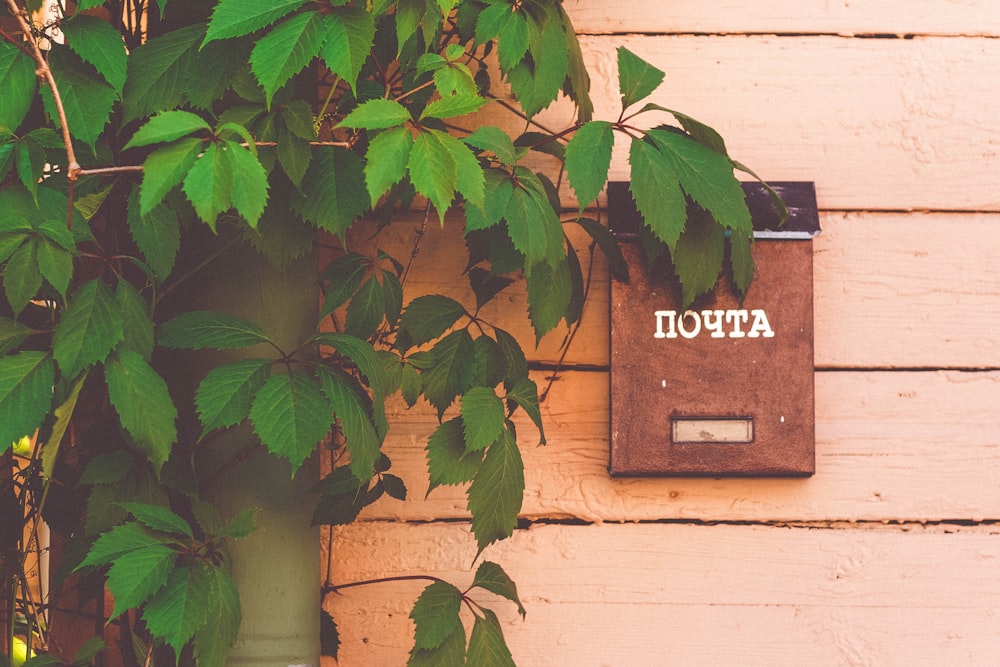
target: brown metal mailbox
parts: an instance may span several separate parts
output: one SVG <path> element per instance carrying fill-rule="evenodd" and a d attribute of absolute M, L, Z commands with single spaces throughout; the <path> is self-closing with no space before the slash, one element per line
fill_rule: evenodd
<path fill-rule="evenodd" d="M 790 218 L 778 228 L 778 215 L 765 190 L 757 184 L 743 184 L 755 228 L 755 277 L 741 304 L 725 279 L 712 294 L 699 297 L 691 307 L 682 311 L 679 285 L 673 275 L 642 271 L 641 249 L 635 240 L 641 220 L 625 183 L 608 184 L 609 222 L 632 269 L 630 284 L 611 283 L 611 445 L 610 470 L 613 475 L 716 476 L 806 476 L 815 472 L 812 239 L 820 231 L 813 183 L 772 183 L 788 205 Z"/>

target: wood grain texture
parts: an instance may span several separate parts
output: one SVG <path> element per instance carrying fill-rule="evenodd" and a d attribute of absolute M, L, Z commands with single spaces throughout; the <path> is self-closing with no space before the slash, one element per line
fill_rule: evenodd
<path fill-rule="evenodd" d="M 620 114 L 616 48 L 624 46 L 666 73 L 665 84 L 648 100 L 681 111 L 717 128 L 725 138 L 730 154 L 768 180 L 816 182 L 819 209 L 999 211 L 1000 197 L 992 176 L 1000 171 L 1000 89 L 996 84 L 1000 70 L 1000 40 L 991 38 L 848 39 L 833 37 L 600 35 L 581 37 L 581 47 L 591 74 L 596 119 L 615 120 Z M 573 123 L 573 107 L 564 100 L 538 116 L 539 122 L 552 129 L 564 129 Z M 524 122 L 492 104 L 483 118 L 498 123 L 514 136 L 524 130 Z M 627 142 L 617 139 L 610 174 L 616 180 L 628 180 Z M 648 126 L 666 121 L 666 117 L 649 114 L 636 122 Z M 564 202 L 572 205 L 573 195 L 563 187 Z"/>
<path fill-rule="evenodd" d="M 822 234 L 814 241 L 814 295 L 815 363 L 820 368 L 1000 368 L 1000 214 L 915 214 L 885 213 L 849 214 L 829 212 L 821 215 Z M 463 275 L 461 222 L 450 218 L 443 230 L 433 222 L 426 231 L 407 283 L 412 294 L 441 293 L 475 304 Z M 597 251 L 590 298 L 583 317 L 583 326 L 565 355 L 567 364 L 607 365 L 609 360 L 609 277 L 603 256 Z M 513 332 L 532 359 L 550 364 L 558 361 L 567 331 L 563 326 L 548 335 L 537 349 L 529 322 L 523 283 L 506 289 L 482 317 Z M 419 221 L 412 218 L 395 224 L 377 240 L 378 246 L 406 261 Z M 575 231 L 576 225 L 567 225 L 585 264 L 589 258 L 585 239 Z"/>
<path fill-rule="evenodd" d="M 841 526 L 830 528 L 781 528 L 760 526 L 651 524 L 606 524 L 590 526 L 534 526 L 486 552 L 484 558 L 500 563 L 515 580 L 528 617 L 522 623 L 511 603 L 485 594 L 480 600 L 497 610 L 517 664 L 522 666 L 687 665 L 994 665 L 1000 638 L 997 622 L 1000 588 L 995 572 L 1000 552 L 1000 536 L 994 528 Z M 471 583 L 475 545 L 464 524 L 362 524 L 336 531 L 333 543 L 336 582 L 421 572 L 446 578 L 462 588 Z M 351 589 L 326 600 L 341 629 L 341 667 L 403 664 L 412 639 L 408 610 L 425 583 L 405 582 Z"/>
<path fill-rule="evenodd" d="M 578 32 L 600 34 L 621 33 L 773 33 L 867 35 L 877 34 L 900 35 L 924 34 L 939 35 L 1000 35 L 1000 7 L 992 0 L 864 0 L 851 2 L 822 0 L 758 0 L 750 3 L 740 0 L 719 0 L 709 3 L 698 0 L 676 0 L 666 3 L 656 0 L 642 0 L 609 4 L 600 0 L 566 0 L 564 4 Z"/>
<path fill-rule="evenodd" d="M 548 445 L 538 448 L 535 428 L 522 420 L 518 429 L 525 465 L 526 487 L 522 516 L 533 518 L 580 519 L 587 521 L 625 521 L 675 519 L 714 521 L 804 521 L 827 520 L 919 521 L 956 519 L 1000 520 L 1000 484 L 995 473 L 1000 467 L 1000 431 L 995 410 L 1000 403 L 1000 373 L 930 372 L 824 372 L 816 375 L 817 474 L 809 479 L 611 478 L 607 472 L 609 445 L 608 376 L 604 373 L 561 373 L 542 409 Z M 411 493 L 406 503 L 384 499 L 366 511 L 365 517 L 395 520 L 426 520 L 468 517 L 463 488 L 439 487 L 425 499 L 427 476 L 423 447 L 436 425 L 432 411 L 421 405 L 409 412 L 398 404 L 390 412 L 391 431 L 385 449 Z"/>

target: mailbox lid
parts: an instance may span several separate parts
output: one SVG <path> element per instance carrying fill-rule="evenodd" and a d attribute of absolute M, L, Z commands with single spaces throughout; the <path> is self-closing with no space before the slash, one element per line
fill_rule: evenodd
<path fill-rule="evenodd" d="M 756 182 L 743 182 L 742 185 L 753 224 L 755 238 L 779 240 L 799 240 L 810 239 L 819 234 L 820 230 L 814 183 L 810 182 L 778 182 L 768 184 L 784 201 L 789 216 L 782 225 L 780 213 L 771 194 L 763 184 Z M 607 185 L 609 229 L 621 240 L 634 239 L 638 237 L 639 228 L 643 223 L 630 192 L 628 182 L 612 182 Z"/>

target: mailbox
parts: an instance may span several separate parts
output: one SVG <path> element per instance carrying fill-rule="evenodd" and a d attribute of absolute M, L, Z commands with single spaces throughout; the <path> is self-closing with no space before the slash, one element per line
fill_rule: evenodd
<path fill-rule="evenodd" d="M 743 184 L 754 225 L 755 277 L 741 302 L 726 279 L 712 293 L 698 298 L 688 309 L 681 309 L 681 289 L 671 271 L 642 271 L 641 249 L 636 239 L 641 219 L 625 183 L 608 184 L 608 221 L 632 270 L 630 283 L 611 283 L 611 441 L 610 470 L 613 475 L 714 476 L 808 476 L 815 471 L 812 238 L 820 232 L 813 183 L 773 183 L 789 208 L 789 218 L 782 224 L 767 192 L 758 184 Z"/>

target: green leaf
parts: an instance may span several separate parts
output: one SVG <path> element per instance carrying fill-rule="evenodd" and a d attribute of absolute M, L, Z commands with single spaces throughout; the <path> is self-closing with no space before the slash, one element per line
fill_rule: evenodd
<path fill-rule="evenodd" d="M 348 253 L 331 262 L 320 278 L 324 281 L 328 281 L 329 285 L 326 290 L 324 303 L 321 312 L 321 317 L 325 317 L 344 304 L 358 288 L 368 268 L 368 262 L 367 258 L 356 253 Z"/>
<path fill-rule="evenodd" d="M 373 206 L 384 193 L 404 177 L 413 140 L 408 128 L 396 127 L 380 133 L 369 142 L 364 172 L 367 189 Z"/>
<path fill-rule="evenodd" d="M 377 400 L 386 395 L 386 380 L 385 371 L 375 351 L 369 342 L 348 334 L 328 332 L 320 334 L 316 337 L 319 343 L 330 346 L 353 363 L 367 380 Z"/>
<path fill-rule="evenodd" d="M 147 216 L 159 205 L 170 191 L 182 182 L 204 148 L 204 143 L 198 138 L 188 138 L 157 149 L 148 155 L 143 164 L 143 174 L 139 200 L 139 211 L 142 216 Z"/>
<path fill-rule="evenodd" d="M 235 88 L 238 77 L 253 78 L 246 67 L 253 44 L 251 39 L 213 42 L 191 52 L 185 64 L 183 95 L 190 107 L 210 111 L 215 103 L 223 97 L 227 90 Z"/>
<path fill-rule="evenodd" d="M 373 336 L 384 318 L 386 309 L 385 296 L 382 287 L 373 274 L 363 283 L 354 295 L 348 306 L 345 321 L 345 330 L 350 334 L 359 338 L 366 339 Z"/>
<path fill-rule="evenodd" d="M 14 354 L 0 357 L 0 414 L 4 415 L 0 422 L 0 452 L 6 451 L 12 443 L 18 441 L 23 436 L 32 434 L 40 425 L 48 413 L 52 399 L 52 388 L 54 380 L 54 367 L 51 357 L 42 352 L 25 351 Z"/>
<path fill-rule="evenodd" d="M 613 278 L 625 283 L 629 283 L 629 267 L 623 255 L 620 247 L 616 239 L 609 229 L 593 218 L 580 217 L 572 221 L 581 226 L 602 251 L 607 259 Z"/>
<path fill-rule="evenodd" d="M 485 179 L 483 170 L 477 158 L 469 147 L 454 137 L 444 132 L 431 130 L 437 137 L 450 153 L 456 169 L 455 187 L 468 203 L 478 208 L 484 208 L 485 190 Z"/>
<path fill-rule="evenodd" d="M 128 74 L 123 91 L 123 123 L 150 115 L 155 112 L 180 106 L 185 101 L 187 82 L 185 76 L 204 32 L 204 24 L 194 24 L 152 39 L 136 48 L 128 59 Z"/>
<path fill-rule="evenodd" d="M 0 41 L 0 90 L 5 91 L 0 97 L 0 127 L 4 127 L 13 132 L 19 127 L 29 109 L 35 94 L 36 86 L 35 66 L 31 58 L 14 44 L 5 39 Z"/>
<path fill-rule="evenodd" d="M 606 182 L 611 159 L 614 137 L 611 123 L 604 121 L 592 121 L 585 124 L 576 131 L 566 147 L 565 164 L 568 179 L 576 194 L 579 206 L 581 210 L 596 199 Z"/>
<path fill-rule="evenodd" d="M 754 276 L 754 262 L 752 252 L 753 238 L 734 231 L 729 237 L 730 245 L 730 259 L 733 275 L 733 284 L 741 295 L 745 294 Z"/>
<path fill-rule="evenodd" d="M 746 204 L 744 191 L 734 175 L 732 162 L 726 157 L 706 147 L 687 136 L 663 130 L 650 130 L 648 134 L 658 146 L 670 163 L 684 190 L 693 200 L 710 213 L 724 227 L 747 234 L 752 234 L 752 220 Z"/>
<path fill-rule="evenodd" d="M 539 430 L 540 438 L 540 444 L 544 445 L 546 442 L 540 408 L 540 402 L 536 383 L 532 380 L 526 377 L 521 377 L 509 391 L 506 396 L 507 400 L 512 400 L 527 413 Z"/>
<path fill-rule="evenodd" d="M 691 215 L 684 233 L 679 240 L 672 256 L 675 271 L 682 285 L 683 299 L 683 308 L 687 308 L 697 296 L 714 288 L 723 267 L 725 236 L 725 230 L 709 216 L 700 211 Z"/>
<path fill-rule="evenodd" d="M 229 163 L 228 171 L 231 175 L 231 200 L 233 206 L 248 223 L 252 227 L 256 227 L 266 205 L 269 186 L 267 174 L 259 161 L 250 150 L 233 141 L 225 141 L 222 150 L 222 155 Z"/>
<path fill-rule="evenodd" d="M 456 117 L 476 112 L 489 101 L 476 95 L 451 95 L 436 100 L 427 105 L 421 114 L 420 119 L 431 118 L 443 119 Z"/>
<path fill-rule="evenodd" d="M 463 394 L 460 401 L 466 446 L 467 450 L 479 450 L 484 449 L 493 443 L 500 435 L 506 419 L 503 403 L 493 389 L 485 387 L 473 387 Z"/>
<path fill-rule="evenodd" d="M 298 469 L 329 430 L 332 423 L 331 404 L 314 378 L 298 371 L 271 376 L 258 391 L 251 406 L 250 417 L 254 430 L 269 451 L 290 461 L 294 472 Z"/>
<path fill-rule="evenodd" d="M 154 328 L 146 301 L 142 296 L 128 281 L 120 280 L 116 293 L 116 299 L 123 323 L 123 346 L 137 353 L 148 361 L 151 357 L 154 345 Z"/>
<path fill-rule="evenodd" d="M 451 404 L 457 395 L 468 389 L 474 377 L 475 368 L 474 361 L 474 344 L 468 332 L 463 329 L 448 334 L 431 349 L 434 365 L 423 372 L 424 394 L 429 403 L 437 409 L 440 416 Z"/>
<path fill-rule="evenodd" d="M 510 578 L 500 565 L 486 560 L 480 566 L 475 575 L 472 587 L 479 587 L 505 598 L 515 603 L 522 618 L 526 617 L 526 611 L 519 599 L 515 582 Z"/>
<path fill-rule="evenodd" d="M 319 12 L 311 11 L 298 14 L 277 25 L 256 43 L 250 57 L 251 69 L 265 91 L 267 107 L 270 107 L 274 93 L 284 85 L 290 78 L 304 69 L 319 52 L 325 37 L 323 30 L 324 20 Z"/>
<path fill-rule="evenodd" d="M 426 649 L 415 647 L 411 650 L 410 656 L 407 662 L 407 667 L 465 667 L 466 637 L 464 627 L 460 622 L 452 632 L 444 638 L 440 645 L 432 649 Z"/>
<path fill-rule="evenodd" d="M 37 188 L 45 167 L 47 160 L 44 148 L 29 135 L 15 145 L 15 159 L 18 175 L 23 185 L 31 192 L 33 197 L 36 196 Z"/>
<path fill-rule="evenodd" d="M 528 379 L 528 369 L 526 357 L 520 345 L 514 337 L 503 329 L 495 328 L 494 331 L 497 342 L 503 352 L 506 362 L 506 371 L 505 380 L 509 385 L 513 385 L 522 379 Z"/>
<path fill-rule="evenodd" d="M 480 44 L 484 44 L 497 38 L 516 15 L 511 5 L 502 2 L 488 5 L 479 12 L 476 18 L 475 38 Z M 524 50 L 528 47 L 525 41 Z M 521 16 L 516 17 L 523 20 Z"/>
<path fill-rule="evenodd" d="M 706 147 L 722 155 L 728 155 L 725 143 L 723 137 L 713 128 L 687 115 L 677 111 L 672 110 L 668 110 L 679 121 L 681 125 L 691 136 L 696 141 Z"/>
<path fill-rule="evenodd" d="M 65 293 L 71 279 L 73 270 L 73 261 L 71 253 L 47 239 L 40 238 L 36 239 L 38 268 L 45 279 L 61 296 L 65 297 Z"/>
<path fill-rule="evenodd" d="M 631 167 L 630 191 L 639 211 L 642 215 L 645 223 L 657 238 L 669 247 L 674 248 L 684 229 L 686 221 L 686 201 L 676 174 L 670 162 L 655 146 L 642 140 L 634 139 L 631 144 L 629 160 Z"/>
<path fill-rule="evenodd" d="M 136 132 L 125 146 L 123 151 L 133 147 L 145 146 L 156 143 L 171 142 L 198 131 L 208 131 L 212 129 L 203 118 L 191 112 L 180 110 L 164 111 L 153 116 Z"/>
<path fill-rule="evenodd" d="M 370 401 L 355 380 L 346 374 L 323 366 L 320 373 L 320 379 L 323 390 L 329 400 L 344 437 L 346 446 L 351 457 L 350 468 L 353 475 L 362 481 L 366 481 L 372 477 L 379 454 L 380 439 L 372 421 Z"/>
<path fill-rule="evenodd" d="M 417 600 L 409 616 L 415 623 L 415 649 L 432 649 L 441 645 L 448 636 L 461 626 L 459 615 L 462 599 L 462 593 L 453 585 L 442 581 L 436 581 L 425 588 Z"/>
<path fill-rule="evenodd" d="M 565 260 L 553 268 L 549 263 L 541 262 L 531 265 L 526 272 L 528 295 L 529 316 L 536 335 L 536 344 L 547 333 L 556 327 L 566 315 L 572 295 L 572 281 L 568 263 Z"/>
<path fill-rule="evenodd" d="M 8 260 L 3 273 L 3 287 L 5 291 L 7 300 L 14 312 L 15 316 L 19 315 L 31 299 L 35 297 L 41 287 L 43 279 L 38 263 L 37 252 L 37 244 L 32 241 L 28 241 L 15 250 Z"/>
<path fill-rule="evenodd" d="M 241 608 L 238 590 L 229 573 L 220 567 L 209 567 L 208 572 L 210 583 L 204 625 L 197 629 L 194 639 L 194 654 L 199 667 L 225 667 L 228 649 L 235 643 L 241 621 Z"/>
<path fill-rule="evenodd" d="M 152 270 L 158 282 L 162 282 L 172 271 L 180 245 L 180 223 L 173 208 L 165 205 L 155 207 L 145 215 L 140 214 L 139 193 L 133 189 L 127 204 L 127 218 L 130 234 Z"/>
<path fill-rule="evenodd" d="M 32 333 L 31 329 L 14 320 L 9 319 L 4 317 L 0 317 L 0 358 L 10 350 L 17 347 Z"/>
<path fill-rule="evenodd" d="M 421 132 L 416 137 L 409 156 L 408 167 L 410 178 L 417 192 L 431 201 L 438 213 L 441 223 L 454 197 L 457 176 L 457 166 L 450 150 L 435 133 Z"/>
<path fill-rule="evenodd" d="M 188 311 L 160 325 L 159 342 L 162 346 L 175 349 L 239 349 L 270 341 L 267 335 L 260 327 L 246 320 L 214 311 Z"/>
<path fill-rule="evenodd" d="M 163 587 L 176 561 L 178 553 L 173 549 L 162 544 L 156 544 L 133 550 L 116 558 L 108 572 L 108 587 L 114 598 L 114 608 L 110 617 L 115 618 L 129 609 L 137 608 Z"/>
<path fill-rule="evenodd" d="M 164 380 L 141 356 L 130 350 L 123 349 L 105 363 L 105 374 L 110 402 L 118 413 L 122 426 L 132 437 L 136 446 L 143 452 L 158 471 L 165 463 L 177 438 L 176 421 L 178 416 Z"/>
<path fill-rule="evenodd" d="M 182 518 L 166 507 L 138 502 L 127 502 L 122 504 L 123 508 L 128 512 L 138 521 L 153 531 L 185 536 L 193 540 L 194 536 L 190 525 Z"/>
<path fill-rule="evenodd" d="M 98 636 L 94 636 L 84 642 L 83 644 L 74 655 L 72 663 L 73 667 L 85 667 L 91 664 L 93 659 L 101 652 L 108 648 L 104 642 L 103 637 Z"/>
<path fill-rule="evenodd" d="M 66 47 L 52 48 L 48 59 L 50 68 L 59 90 L 67 125 L 73 137 L 93 147 L 110 118 L 111 110 L 118 96 L 116 91 L 109 85 L 95 77 L 93 68 L 82 61 Z M 42 88 L 42 99 L 50 118 L 58 119 L 59 115 L 55 106 L 50 87 L 46 86 Z"/>
<path fill-rule="evenodd" d="M 489 336 L 483 335 L 474 339 L 474 357 L 475 369 L 474 386 L 495 387 L 503 381 L 506 369 L 506 360 L 500 346 Z"/>
<path fill-rule="evenodd" d="M 247 35 L 274 23 L 279 19 L 306 4 L 307 0 L 220 0 L 213 11 L 203 45 L 215 40 Z"/>
<path fill-rule="evenodd" d="M 528 50 L 529 42 L 528 24 L 524 12 L 512 12 L 510 7 L 503 3 L 499 3 L 493 7 L 499 7 L 505 16 L 499 19 L 503 23 L 497 44 L 498 61 L 503 71 L 513 70 L 521 62 Z M 477 36 L 480 32 L 480 24 L 477 20 Z M 487 15 L 486 10 L 481 16 Z M 489 19 L 493 17 L 485 17 Z"/>
<path fill-rule="evenodd" d="M 656 89 L 662 82 L 664 78 L 664 73 L 643 60 L 624 47 L 618 47 L 619 86 L 621 94 L 623 109 L 628 107 L 646 97 Z"/>
<path fill-rule="evenodd" d="M 137 522 L 129 522 L 115 527 L 102 534 L 96 539 L 83 560 L 74 570 L 79 570 L 83 568 L 109 564 L 134 551 L 166 544 L 169 539 L 154 534 Z"/>
<path fill-rule="evenodd" d="M 175 655 L 179 656 L 183 647 L 205 621 L 213 588 L 210 568 L 201 561 L 195 560 L 191 566 L 174 568 L 161 590 L 147 602 L 142 617 L 152 635 L 161 639 L 173 648 Z"/>
<path fill-rule="evenodd" d="M 345 127 L 357 129 L 382 129 L 401 125 L 411 120 L 410 112 L 398 102 L 383 98 L 376 98 L 362 103 L 352 111 L 339 123 L 337 127 Z"/>
<path fill-rule="evenodd" d="M 120 94 L 126 81 L 128 60 L 122 35 L 109 22 L 94 16 L 81 15 L 76 17 L 71 21 L 62 22 L 60 26 L 66 36 L 68 46 L 81 58 L 94 67 L 114 90 Z"/>
<path fill-rule="evenodd" d="M 195 161 L 184 180 L 182 189 L 194 208 L 199 218 L 214 230 L 216 220 L 219 214 L 229 209 L 232 203 L 231 198 L 233 178 L 231 161 L 227 159 L 221 147 L 216 144 L 209 144 Z"/>
<path fill-rule="evenodd" d="M 211 370 L 200 383 L 195 394 L 195 403 L 200 420 L 205 433 L 216 429 L 229 427 L 239 423 L 248 417 L 253 397 L 270 375 L 271 361 L 264 359 L 249 359 L 219 366 Z"/>
<path fill-rule="evenodd" d="M 480 469 L 468 490 L 468 509 L 472 513 L 471 528 L 476 538 L 480 553 L 491 543 L 510 536 L 517 524 L 517 517 L 522 504 L 524 488 L 523 462 L 512 432 L 504 430 L 501 436 L 489 449 Z"/>
<path fill-rule="evenodd" d="M 41 456 L 43 476 L 47 479 L 53 479 L 62 441 L 72 419 L 81 390 L 88 374 L 81 374 L 69 387 L 64 393 L 56 393 L 56 401 L 58 405 L 53 412 L 54 419 L 46 439 L 41 443 L 42 456 Z"/>
<path fill-rule="evenodd" d="M 510 136 L 498 127 L 492 126 L 481 126 L 462 140 L 469 145 L 484 150 L 492 152 L 500 162 L 508 166 L 513 166 L 517 161 L 517 154 Z"/>
<path fill-rule="evenodd" d="M 353 93 L 357 96 L 357 80 L 362 67 L 368 58 L 373 46 L 375 34 L 375 20 L 373 14 L 359 7 L 334 8 L 325 18 L 325 41 L 320 54 L 329 70 L 343 79 L 350 85 Z"/>
<path fill-rule="evenodd" d="M 121 309 L 110 288 L 102 280 L 94 279 L 79 288 L 72 295 L 53 336 L 53 355 L 64 377 L 72 378 L 90 365 L 104 361 L 112 350 L 124 339 L 123 321 Z"/>
<path fill-rule="evenodd" d="M 402 315 L 402 325 L 407 331 L 414 345 L 420 345 L 435 339 L 442 335 L 460 319 L 466 312 L 462 304 L 449 297 L 441 295 L 425 295 L 414 298 L 407 306 Z"/>
<path fill-rule="evenodd" d="M 504 639 L 499 621 L 494 612 L 488 609 L 483 609 L 483 617 L 476 617 L 469 643 L 467 660 L 469 665 L 478 665 L 484 667 L 514 667 L 515 663 Z"/>
<path fill-rule="evenodd" d="M 337 147 L 321 147 L 315 152 L 302 184 L 303 196 L 293 201 L 293 207 L 304 219 L 337 236 L 342 236 L 354 220 L 368 208 L 369 202 L 364 180 L 362 159 L 350 151 Z"/>
<path fill-rule="evenodd" d="M 461 417 L 456 417 L 439 425 L 429 438 L 425 449 L 429 474 L 429 486 L 427 494 L 440 485 L 454 485 L 463 484 L 472 480 L 481 466 L 484 454 L 481 450 L 470 450 L 466 448 L 463 424 Z"/>

